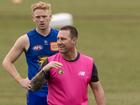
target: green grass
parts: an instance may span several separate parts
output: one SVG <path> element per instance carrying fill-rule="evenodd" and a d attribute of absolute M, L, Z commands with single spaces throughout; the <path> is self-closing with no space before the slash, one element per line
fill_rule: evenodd
<path fill-rule="evenodd" d="M 78 49 L 82 52 L 94 57 L 95 61 L 97 65 L 101 81 L 105 90 L 106 96 L 107 105 L 139 105 L 140 101 L 139 99 L 140 95 L 139 89 L 140 85 L 139 80 L 139 76 L 140 72 L 139 67 L 140 58 L 139 56 L 140 50 L 139 46 L 140 32 L 140 1 L 138 0 L 92 0 L 87 0 L 83 1 L 79 0 L 47 0 L 53 4 L 53 13 L 62 12 L 69 12 L 73 14 L 74 18 L 74 23 L 79 30 L 79 36 Z M 30 11 L 30 4 L 39 0 L 24 0 L 23 4 L 17 5 L 13 5 L 10 1 L 6 0 L 0 0 L 0 53 L 1 54 L 0 59 L 1 63 L 4 57 L 19 36 L 24 33 L 31 29 L 34 25 L 31 20 Z M 1 82 L 0 91 L 0 105 L 25 105 L 26 101 L 25 100 L 26 92 L 5 72 L 0 65 L 0 84 Z M 16 65 L 18 69 L 23 76 L 26 76 L 27 71 L 27 67 L 25 63 L 24 55 L 17 61 Z M 95 104 L 94 97 L 89 89 L 89 105 Z"/>

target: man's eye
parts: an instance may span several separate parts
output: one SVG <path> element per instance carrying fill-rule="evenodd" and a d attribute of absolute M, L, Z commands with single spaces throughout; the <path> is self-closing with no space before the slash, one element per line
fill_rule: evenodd
<path fill-rule="evenodd" d="M 47 18 L 47 16 L 42 16 L 43 18 Z"/>
<path fill-rule="evenodd" d="M 57 38 L 58 41 L 62 41 L 66 39 L 64 38 Z"/>
<path fill-rule="evenodd" d="M 37 16 L 35 17 L 39 19 L 40 17 L 41 16 Z"/>

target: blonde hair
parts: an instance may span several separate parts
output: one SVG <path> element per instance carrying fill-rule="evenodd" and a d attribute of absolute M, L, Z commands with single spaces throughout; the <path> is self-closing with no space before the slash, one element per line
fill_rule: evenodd
<path fill-rule="evenodd" d="M 40 1 L 39 2 L 32 4 L 31 8 L 32 12 L 32 14 L 35 10 L 39 9 L 48 10 L 51 12 L 51 4 L 49 3 L 44 2 Z"/>

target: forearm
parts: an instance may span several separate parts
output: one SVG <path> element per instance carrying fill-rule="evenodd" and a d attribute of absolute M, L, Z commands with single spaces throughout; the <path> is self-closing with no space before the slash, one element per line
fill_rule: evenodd
<path fill-rule="evenodd" d="M 9 60 L 5 59 L 2 64 L 5 69 L 17 82 L 24 88 L 28 90 L 29 90 L 31 86 L 30 85 L 30 80 L 27 78 L 25 78 L 25 79 L 21 77 L 16 68 L 14 64 L 12 64 L 14 63 Z"/>
<path fill-rule="evenodd" d="M 105 98 L 103 89 L 101 87 L 101 89 L 96 91 L 95 89 L 94 93 L 97 105 L 105 105 Z"/>
<path fill-rule="evenodd" d="M 44 83 L 45 81 L 46 83 L 46 80 L 50 77 L 49 73 L 51 72 L 49 72 L 51 68 L 59 68 L 63 65 L 62 64 L 56 61 L 53 61 L 49 63 L 44 66 L 43 67 L 41 71 L 40 69 L 40 72 L 36 74 L 36 75 L 31 81 L 31 89 L 32 91 L 36 91 L 40 89 Z"/>
<path fill-rule="evenodd" d="M 18 82 L 23 78 L 21 77 L 16 69 L 15 65 L 14 67 L 14 64 L 11 63 L 5 60 L 4 60 L 2 64 L 5 70 Z"/>
<path fill-rule="evenodd" d="M 97 105 L 106 105 L 105 98 L 104 91 L 101 84 L 99 83 L 101 82 L 96 82 L 98 83 L 93 83 L 91 86 L 94 94 Z"/>
<path fill-rule="evenodd" d="M 36 91 L 40 89 L 46 80 L 45 75 L 45 71 L 41 70 L 36 76 L 32 78 L 31 83 L 31 89 L 32 91 Z"/>

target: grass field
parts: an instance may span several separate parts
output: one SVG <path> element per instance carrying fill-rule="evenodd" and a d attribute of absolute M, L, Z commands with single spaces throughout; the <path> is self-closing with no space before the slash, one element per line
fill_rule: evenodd
<path fill-rule="evenodd" d="M 74 24 L 79 30 L 79 36 L 78 49 L 82 52 L 94 57 L 97 65 L 101 81 L 105 90 L 106 96 L 107 105 L 140 105 L 140 84 L 139 79 L 140 69 L 139 65 L 140 61 L 140 55 L 139 57 L 140 50 L 139 43 L 140 37 L 140 0 L 47 0 L 53 4 L 53 13 L 64 12 L 68 12 L 73 14 L 74 18 Z M 28 31 L 34 27 L 34 25 L 31 20 L 30 11 L 30 5 L 39 0 L 23 0 L 23 3 L 19 5 L 12 4 L 9 0 L 0 0 L 0 63 L 6 54 L 14 43 L 17 38 L 22 34 Z M 26 103 L 25 98 L 26 92 L 5 72 L 0 65 L 0 105 L 25 105 Z M 21 74 L 25 77 L 27 72 L 27 67 L 25 63 L 24 53 L 21 58 L 16 63 L 18 69 Z M 89 89 L 89 105 L 95 105 L 94 97 Z"/>

